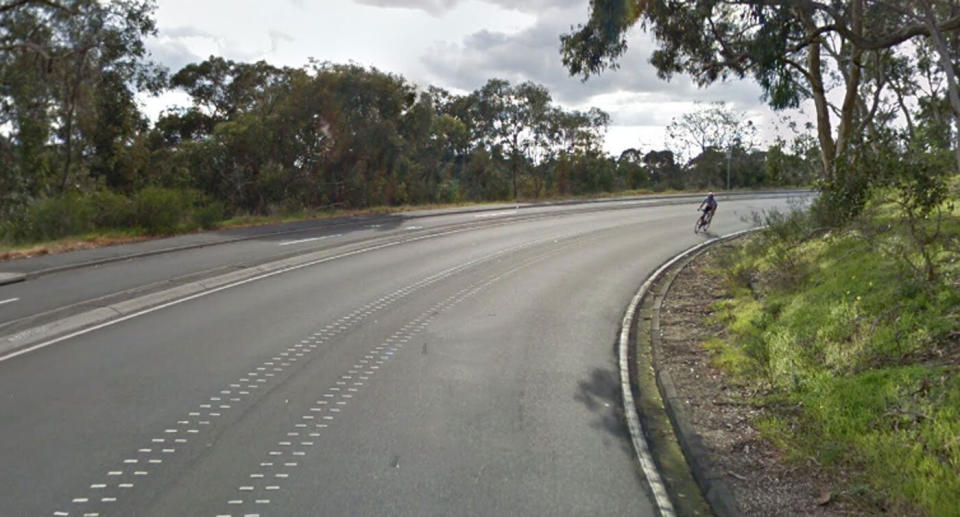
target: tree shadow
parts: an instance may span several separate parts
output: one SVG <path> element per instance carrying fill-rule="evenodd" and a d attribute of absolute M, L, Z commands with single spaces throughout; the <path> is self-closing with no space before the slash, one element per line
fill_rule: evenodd
<path fill-rule="evenodd" d="M 604 445 L 609 446 L 619 445 L 627 453 L 632 454 L 632 444 L 629 430 L 624 417 L 619 371 L 612 368 L 595 368 L 591 373 L 589 379 L 580 381 L 574 399 L 583 404 L 596 415 L 596 419 L 591 423 L 591 427 L 602 430 L 607 434 L 603 437 Z"/>
<path fill-rule="evenodd" d="M 411 219 L 401 214 L 392 214 L 388 215 L 350 216 L 304 220 L 266 225 L 232 228 L 211 232 L 224 237 L 232 238 L 243 237 L 266 241 L 281 241 L 296 240 L 298 236 L 313 237 L 328 235 L 346 235 L 357 232 L 367 231 L 386 232 L 396 230 L 412 223 Z"/>

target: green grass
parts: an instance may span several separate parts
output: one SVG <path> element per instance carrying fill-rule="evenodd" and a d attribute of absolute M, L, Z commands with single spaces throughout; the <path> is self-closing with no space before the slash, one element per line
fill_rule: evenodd
<path fill-rule="evenodd" d="M 772 413 L 756 424 L 792 458 L 812 459 L 837 472 L 856 472 L 844 490 L 866 504 L 915 515 L 960 516 L 960 362 L 958 261 L 951 239 L 960 238 L 960 213 L 947 211 L 941 243 L 937 244 L 938 275 L 932 282 L 914 268 L 920 256 L 892 205 L 882 203 L 847 229 L 816 232 L 800 220 L 797 232 L 779 226 L 722 256 L 717 271 L 727 284 L 729 298 L 717 304 L 714 319 L 727 327 L 727 337 L 710 340 L 705 346 L 715 353 L 715 363 L 739 381 L 754 384 L 765 392 Z"/>

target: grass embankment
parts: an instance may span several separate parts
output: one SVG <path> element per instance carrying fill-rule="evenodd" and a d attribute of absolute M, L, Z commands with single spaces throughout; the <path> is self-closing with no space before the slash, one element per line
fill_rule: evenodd
<path fill-rule="evenodd" d="M 904 515 L 960 516 L 960 263 L 960 213 L 947 203 L 926 218 L 907 218 L 900 205 L 877 198 L 857 221 L 841 229 L 816 228 L 809 215 L 774 216 L 770 229 L 727 255 L 718 274 L 725 279 L 730 298 L 717 304 L 717 318 L 729 329 L 726 337 L 713 339 L 705 345 L 715 352 L 715 362 L 737 382 L 756 387 L 758 403 L 771 410 L 756 425 L 794 461 L 811 461 L 836 472 L 841 479 L 853 471 L 835 494 L 861 501 L 873 511 Z"/>

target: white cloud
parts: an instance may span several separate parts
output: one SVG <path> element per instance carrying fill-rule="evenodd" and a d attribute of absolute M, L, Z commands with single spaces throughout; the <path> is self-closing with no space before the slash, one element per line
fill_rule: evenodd
<path fill-rule="evenodd" d="M 495 76 L 515 83 L 530 80 L 547 86 L 557 102 L 568 108 L 584 109 L 594 105 L 612 114 L 607 150 L 618 155 L 634 133 L 636 141 L 662 147 L 664 138 L 655 136 L 675 116 L 691 109 L 693 100 L 726 101 L 736 108 L 749 110 L 758 120 L 774 119 L 759 98 L 759 88 L 748 82 L 726 83 L 701 91 L 688 79 L 679 75 L 669 83 L 660 80 L 647 60 L 655 45 L 649 37 L 636 29 L 629 34 L 630 51 L 620 60 L 620 70 L 610 70 L 585 82 L 570 76 L 561 62 L 559 36 L 588 19 L 589 7 L 587 0 L 356 0 L 352 1 L 288 0 L 284 2 L 263 2 L 259 0 L 159 0 L 158 20 L 159 36 L 148 43 L 154 58 L 175 72 L 184 65 L 214 55 L 241 61 L 266 60 L 278 66 L 302 66 L 311 58 L 336 62 L 351 61 L 401 75 L 421 85 L 431 84 L 457 91 L 473 91 Z"/>

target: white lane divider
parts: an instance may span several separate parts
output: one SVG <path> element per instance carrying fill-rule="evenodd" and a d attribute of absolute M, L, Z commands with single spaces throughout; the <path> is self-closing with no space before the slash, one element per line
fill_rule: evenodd
<path fill-rule="evenodd" d="M 161 453 L 169 455 L 175 453 L 177 449 L 169 448 L 171 444 L 184 445 L 200 438 L 201 427 L 209 428 L 210 423 L 235 407 L 231 404 L 225 404 L 225 397 L 231 402 L 238 403 L 254 391 L 264 387 L 287 367 L 316 350 L 319 346 L 345 332 L 358 323 L 415 292 L 482 263 L 495 260 L 507 254 L 523 250 L 537 245 L 541 241 L 529 241 L 439 272 L 375 300 L 323 327 L 308 338 L 275 355 L 228 386 L 219 390 L 204 403 L 199 404 L 199 410 L 191 410 L 185 419 L 177 419 L 177 426 L 170 426 L 150 440 L 151 446 L 138 448 L 136 457 L 123 459 L 121 468 L 131 468 L 145 463 L 155 467 L 162 462 L 155 447 L 165 447 Z M 131 476 L 142 479 L 151 473 L 147 470 L 124 470 L 118 469 L 107 472 L 106 476 L 115 479 L 115 484 L 95 482 L 97 492 L 106 495 L 98 499 L 90 496 L 72 498 L 77 514 L 58 510 L 52 514 L 57 516 L 88 515 L 101 506 L 107 508 L 117 501 L 120 492 L 128 493 L 133 486 Z M 321 420 L 333 420 L 332 416 L 324 415 Z M 305 455 L 304 451 L 296 451 L 295 456 Z M 345 394 L 339 398 L 348 399 L 353 395 Z M 279 487 L 270 486 L 265 490 L 274 490 Z M 200 425 L 193 428 L 193 421 Z M 191 435 L 189 439 L 181 435 Z"/>
<path fill-rule="evenodd" d="M 0 301 L 0 305 L 2 305 L 16 302 L 20 300 L 20 298 L 12 298 L 8 299 Z"/>
<path fill-rule="evenodd" d="M 302 239 L 291 241 L 287 241 L 279 243 L 279 246 L 287 246 L 306 243 L 319 241 L 331 238 L 341 237 L 343 234 L 338 234 L 334 235 L 331 235 L 316 237 Z"/>

